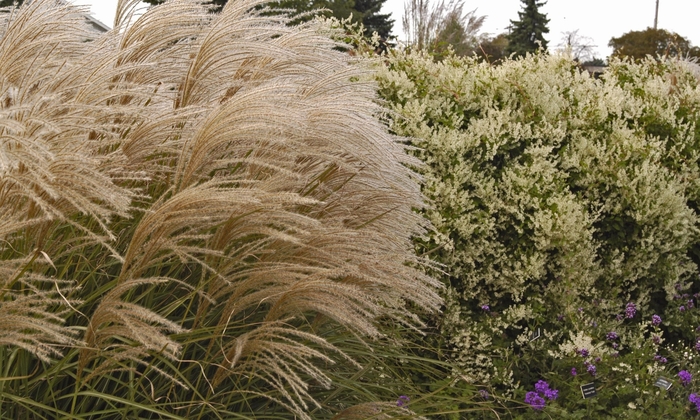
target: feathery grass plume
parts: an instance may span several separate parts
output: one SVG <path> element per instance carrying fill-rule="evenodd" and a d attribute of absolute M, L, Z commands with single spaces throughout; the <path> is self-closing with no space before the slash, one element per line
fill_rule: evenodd
<path fill-rule="evenodd" d="M 206 3 L 193 0 L 173 0 L 151 8 L 135 20 L 137 1 L 120 0 L 114 29 L 98 37 L 87 29 L 82 9 L 50 0 L 37 0 L 14 11 L 0 30 L 0 231 L 3 280 L 7 286 L 0 312 L 24 317 L 13 326 L 0 322 L 1 343 L 35 353 L 7 367 L 12 377 L 35 377 L 31 387 L 9 380 L 0 392 L 17 403 L 14 414 L 60 417 L 91 413 L 198 417 L 239 415 L 244 412 L 287 410 L 299 418 L 310 419 L 309 410 L 320 408 L 314 393 L 332 386 L 330 370 L 334 364 L 357 365 L 332 334 L 351 334 L 368 348 L 392 321 L 414 329 L 422 325 L 412 308 L 439 310 L 438 282 L 415 268 L 424 262 L 413 254 L 412 236 L 424 234 L 425 221 L 413 210 L 423 205 L 416 175 L 409 168 L 419 163 L 404 153 L 402 139 L 389 135 L 377 118 L 381 111 L 367 67 L 358 59 L 340 52 L 321 21 L 288 28 L 286 16 L 267 16 L 259 0 L 230 1 L 218 15 L 211 14 Z M 28 370 L 33 356 L 48 363 L 35 371 Z M 44 255 L 52 267 L 32 261 Z M 35 327 L 18 329 L 36 317 Z M 81 341 L 74 332 L 85 331 Z"/>
<path fill-rule="evenodd" d="M 372 402 L 368 403 L 364 403 L 353 406 L 346 409 L 334 416 L 331 420 L 367 420 L 372 419 L 376 420 L 395 419 L 425 419 L 425 417 L 419 416 L 404 407 L 398 406 L 396 402 L 392 403 L 386 402 Z"/>

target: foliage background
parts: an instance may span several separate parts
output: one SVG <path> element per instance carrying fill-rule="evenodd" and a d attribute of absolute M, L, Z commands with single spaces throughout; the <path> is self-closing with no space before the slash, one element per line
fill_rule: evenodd
<path fill-rule="evenodd" d="M 696 341 L 698 276 L 698 157 L 700 94 L 692 63 L 677 61 L 613 61 L 602 81 L 592 78 L 567 57 L 538 54 L 492 66 L 472 59 L 448 58 L 438 63 L 427 53 L 394 53 L 379 72 L 380 91 L 395 113 L 390 125 L 395 133 L 411 137 L 417 156 L 426 163 L 424 191 L 434 205 L 424 213 L 436 228 L 428 241 L 418 243 L 418 250 L 446 266 L 446 314 L 434 323 L 445 338 L 435 344 L 449 350 L 456 365 L 454 374 L 468 383 L 481 384 L 520 402 L 531 386 L 543 377 L 569 390 L 561 400 L 552 403 L 558 415 L 585 416 L 592 409 L 603 415 L 631 411 L 626 404 L 658 390 L 652 383 L 661 372 L 671 378 L 689 363 L 687 354 L 670 351 L 670 344 L 692 349 Z M 607 393 L 590 408 L 581 400 L 578 385 L 594 379 Z M 687 394 L 674 394 L 673 415 L 688 416 Z M 652 314 L 663 317 L 661 328 L 651 327 Z M 630 302 L 636 306 L 635 316 L 627 318 L 625 310 Z M 539 327 L 544 337 L 530 342 L 530 335 Z M 668 365 L 653 360 L 658 353 L 668 356 Z M 595 378 L 586 369 L 593 362 L 599 366 Z M 636 378 L 628 391 L 620 391 L 630 376 Z M 614 343 L 605 337 L 612 330 L 621 337 Z M 631 366 L 621 375 L 619 362 Z M 570 375 L 572 366 L 584 375 Z M 662 403 L 646 399 L 646 406 Z"/>

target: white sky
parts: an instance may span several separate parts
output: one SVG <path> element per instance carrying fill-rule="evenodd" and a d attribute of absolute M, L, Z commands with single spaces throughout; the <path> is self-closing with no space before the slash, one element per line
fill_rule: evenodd
<path fill-rule="evenodd" d="M 607 45 L 610 39 L 632 30 L 642 30 L 653 25 L 655 4 L 656 0 L 548 0 L 547 4 L 540 9 L 550 20 L 549 26 L 550 32 L 544 36 L 548 39 L 550 49 L 554 49 L 563 36 L 561 32 L 579 30 L 579 35 L 592 38 L 597 46 L 596 56 L 606 58 L 611 52 Z M 700 45 L 700 0 L 660 0 L 659 15 L 659 28 L 675 32 L 687 38 L 696 46 Z M 518 19 L 517 13 L 521 8 L 521 0 L 465 0 L 465 10 L 477 9 L 477 15 L 487 16 L 483 30 L 491 34 L 497 34 L 505 31 L 511 20 Z M 76 4 L 91 5 L 91 9 L 96 18 L 112 27 L 117 0 L 71 0 Z M 387 0 L 381 12 L 391 12 L 396 21 L 394 25 L 394 33 L 403 38 L 401 20 L 404 0 Z"/>

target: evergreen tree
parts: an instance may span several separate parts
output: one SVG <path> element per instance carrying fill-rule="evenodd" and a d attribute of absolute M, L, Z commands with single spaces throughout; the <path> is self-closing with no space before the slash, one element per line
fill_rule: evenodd
<path fill-rule="evenodd" d="M 223 7 L 227 2 L 229 0 L 208 0 L 219 9 Z M 163 3 L 167 0 L 142 0 L 143 2 L 148 3 L 154 5 Z"/>
<path fill-rule="evenodd" d="M 545 14 L 539 12 L 539 8 L 546 4 L 546 1 L 530 0 L 520 0 L 523 4 L 523 10 L 518 12 L 519 20 L 515 21 L 511 20 L 512 29 L 508 37 L 509 44 L 505 52 L 509 55 L 515 52 L 515 56 L 523 56 L 529 52 L 535 52 L 541 46 L 545 51 L 547 48 L 547 42 L 542 34 L 550 32 L 547 26 L 549 22 Z"/>
<path fill-rule="evenodd" d="M 309 12 L 318 9 L 327 9 L 331 12 L 327 13 L 340 19 L 347 18 L 352 14 L 354 21 L 361 21 L 365 28 L 365 34 L 370 37 L 375 30 L 383 40 L 390 37 L 394 21 L 389 14 L 383 14 L 379 13 L 382 6 L 387 0 L 279 0 L 270 4 L 272 7 L 293 10 L 299 13 Z M 210 0 L 212 4 L 216 5 L 219 9 L 225 5 L 228 0 Z M 151 4 L 160 4 L 166 0 L 142 0 Z M 306 18 L 296 19 L 292 23 L 298 23 L 311 17 L 304 17 Z"/>
<path fill-rule="evenodd" d="M 355 5 L 354 9 L 362 15 L 356 17 L 359 19 L 360 17 L 365 28 L 365 33 L 367 36 L 371 36 L 373 32 L 377 32 L 380 37 L 385 40 L 390 38 L 394 21 L 391 17 L 391 13 L 381 14 L 380 11 L 383 5 L 388 0 L 355 0 Z"/>
<path fill-rule="evenodd" d="M 19 7 L 23 2 L 23 0 L 0 0 L 0 7 L 7 7 L 11 6 L 16 3 Z"/>

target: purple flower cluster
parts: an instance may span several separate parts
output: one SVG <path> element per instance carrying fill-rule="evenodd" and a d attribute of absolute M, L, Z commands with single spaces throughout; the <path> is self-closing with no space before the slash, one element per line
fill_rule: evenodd
<path fill-rule="evenodd" d="M 584 349 L 580 349 L 576 352 L 581 356 L 584 357 L 588 357 L 589 355 L 589 351 L 587 349 L 583 348 Z"/>
<path fill-rule="evenodd" d="M 688 398 L 691 403 L 695 405 L 696 410 L 700 413 L 700 396 L 698 396 L 698 394 L 693 393 L 689 395 L 689 398 Z"/>
<path fill-rule="evenodd" d="M 525 403 L 529 404 L 534 410 L 542 410 L 545 406 L 546 402 L 538 393 L 533 391 L 530 391 L 526 393 L 525 399 Z"/>
<path fill-rule="evenodd" d="M 571 370 L 571 375 L 573 376 L 577 376 L 577 369 L 574 367 L 572 367 Z"/>
<path fill-rule="evenodd" d="M 619 337 L 617 333 L 613 331 L 606 333 L 606 339 L 610 341 L 613 341 L 618 339 Z"/>
<path fill-rule="evenodd" d="M 490 310 L 490 306 L 486 304 L 482 305 L 481 304 L 481 309 L 484 311 L 488 311 Z"/>
<path fill-rule="evenodd" d="M 595 365 L 588 362 L 583 363 L 585 364 L 587 368 L 587 371 L 591 376 L 595 377 L 597 373 L 597 369 Z"/>
<path fill-rule="evenodd" d="M 408 396 L 402 395 L 398 397 L 397 402 L 397 406 L 399 407 L 403 407 L 407 405 L 410 400 L 410 399 Z"/>
<path fill-rule="evenodd" d="M 697 341 L 696 342 L 695 347 L 694 345 L 695 350 L 700 351 L 700 339 Z"/>
<path fill-rule="evenodd" d="M 660 337 L 656 335 L 654 335 L 653 337 L 652 335 L 652 340 L 654 344 L 659 344 L 660 342 Z"/>
<path fill-rule="evenodd" d="M 558 390 L 550 389 L 549 385 L 546 381 L 540 380 L 535 384 L 535 390 L 549 400 L 553 400 L 557 399 L 558 395 Z"/>
<path fill-rule="evenodd" d="M 659 362 L 662 363 L 667 363 L 667 359 L 666 358 L 661 356 L 657 354 L 654 356 L 654 360 Z"/>
<path fill-rule="evenodd" d="M 685 386 L 689 385 L 692 381 L 692 374 L 685 370 L 683 370 L 678 373 L 679 380 L 682 385 Z"/>
<path fill-rule="evenodd" d="M 636 313 L 636 307 L 635 303 L 631 302 L 630 302 L 626 304 L 625 314 L 626 318 L 630 319 L 634 317 Z"/>
<path fill-rule="evenodd" d="M 662 320 L 660 316 L 656 314 L 655 313 L 652 317 L 652 325 L 654 326 L 658 326 L 661 324 Z"/>
<path fill-rule="evenodd" d="M 535 391 L 530 391 L 526 393 L 525 399 L 525 403 L 529 404 L 534 410 L 542 410 L 545 406 L 546 402 L 545 398 L 548 400 L 553 400 L 557 399 L 558 395 L 558 390 L 550 388 L 549 384 L 546 381 L 540 380 L 535 384 Z"/>
<path fill-rule="evenodd" d="M 490 396 L 487 390 L 482 389 L 478 391 L 480 395 L 483 399 L 488 400 Z"/>

